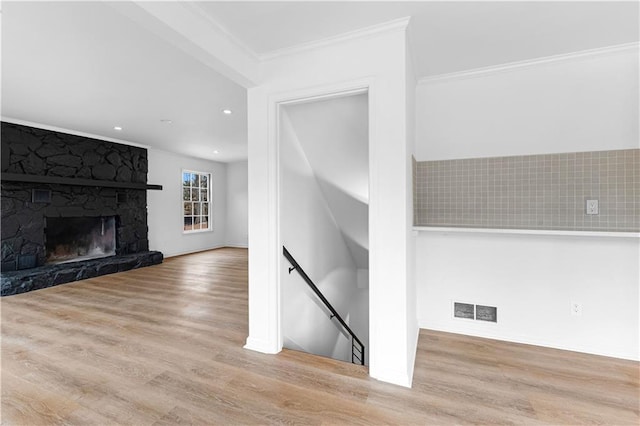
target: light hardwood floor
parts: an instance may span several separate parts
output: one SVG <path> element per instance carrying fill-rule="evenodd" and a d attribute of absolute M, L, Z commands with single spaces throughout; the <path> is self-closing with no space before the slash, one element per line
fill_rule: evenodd
<path fill-rule="evenodd" d="M 412 390 L 371 380 L 363 367 L 288 350 L 276 355 L 265 355 L 242 349 L 247 333 L 247 250 L 222 249 L 169 259 L 162 265 L 96 278 L 2 299 L 2 425 L 74 424 L 91 425 L 259 424 L 272 423 L 329 424 L 617 424 L 639 425 L 639 363 L 430 331 L 421 331 Z"/>

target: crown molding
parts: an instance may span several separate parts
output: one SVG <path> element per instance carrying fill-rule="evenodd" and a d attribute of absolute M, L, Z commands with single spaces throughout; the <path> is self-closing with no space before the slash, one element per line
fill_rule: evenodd
<path fill-rule="evenodd" d="M 258 55 L 261 61 L 267 61 L 291 55 L 318 49 L 329 46 L 346 42 L 353 40 L 366 38 L 378 35 L 383 33 L 397 31 L 406 29 L 410 21 L 410 17 L 403 17 L 383 23 L 370 26 L 329 37 L 300 44 L 294 46 L 276 50 Z"/>
<path fill-rule="evenodd" d="M 28 121 L 10 117 L 2 116 L 1 115 L 0 120 L 4 122 L 36 128 L 46 130 L 84 137 L 122 144 L 132 146 L 148 149 L 152 148 L 151 146 L 125 140 L 89 133 L 59 127 L 35 122 Z"/>
<path fill-rule="evenodd" d="M 418 80 L 418 85 L 445 82 L 454 80 L 478 77 L 506 72 L 538 66 L 552 63 L 570 61 L 586 58 L 626 52 L 637 51 L 640 47 L 640 42 L 633 42 L 623 44 L 556 55 L 528 60 L 514 62 L 456 72 L 424 77 Z"/>
<path fill-rule="evenodd" d="M 201 6 L 194 2 L 180 2 L 180 4 L 194 14 L 198 16 L 209 24 L 217 31 L 225 36 L 233 45 L 256 61 L 259 62 L 261 58 L 258 54 L 238 38 L 230 31 L 225 26 L 221 24 L 205 11 Z"/>

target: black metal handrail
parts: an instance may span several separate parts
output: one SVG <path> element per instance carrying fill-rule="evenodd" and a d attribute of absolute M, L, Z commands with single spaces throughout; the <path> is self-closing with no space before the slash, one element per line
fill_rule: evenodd
<path fill-rule="evenodd" d="M 331 313 L 330 319 L 335 317 L 341 325 L 350 335 L 352 339 L 352 363 L 356 363 L 361 365 L 365 365 L 365 346 L 346 323 L 330 303 L 324 296 L 306 273 L 284 246 L 283 247 L 283 254 L 292 266 L 289 269 L 289 274 L 296 269 L 307 284 L 321 300 Z M 360 346 L 356 347 L 356 342 Z"/>

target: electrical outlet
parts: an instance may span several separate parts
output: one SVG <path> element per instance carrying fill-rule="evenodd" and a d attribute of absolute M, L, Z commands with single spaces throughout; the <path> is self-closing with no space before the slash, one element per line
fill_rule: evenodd
<path fill-rule="evenodd" d="M 571 315 L 574 316 L 582 316 L 583 306 L 581 302 L 578 302 L 572 301 L 570 305 L 571 311 Z"/>
<path fill-rule="evenodd" d="M 599 204 L 597 199 L 587 199 L 586 202 L 586 214 L 589 215 L 598 215 L 599 213 Z"/>

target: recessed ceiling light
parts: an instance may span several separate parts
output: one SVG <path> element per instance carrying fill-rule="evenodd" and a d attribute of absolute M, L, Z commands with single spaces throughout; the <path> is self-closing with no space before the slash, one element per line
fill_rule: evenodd
<path fill-rule="evenodd" d="M 213 152 L 214 154 L 218 154 L 220 152 L 218 150 L 214 150 Z"/>
<path fill-rule="evenodd" d="M 160 122 L 167 124 L 172 124 L 172 120 L 170 119 L 161 119 Z"/>
<path fill-rule="evenodd" d="M 228 115 L 232 114 L 232 110 L 228 109 L 224 109 L 222 112 L 227 115 Z"/>
<path fill-rule="evenodd" d="M 114 130 L 119 131 L 123 130 L 122 129 L 122 127 L 118 126 L 114 126 Z"/>

